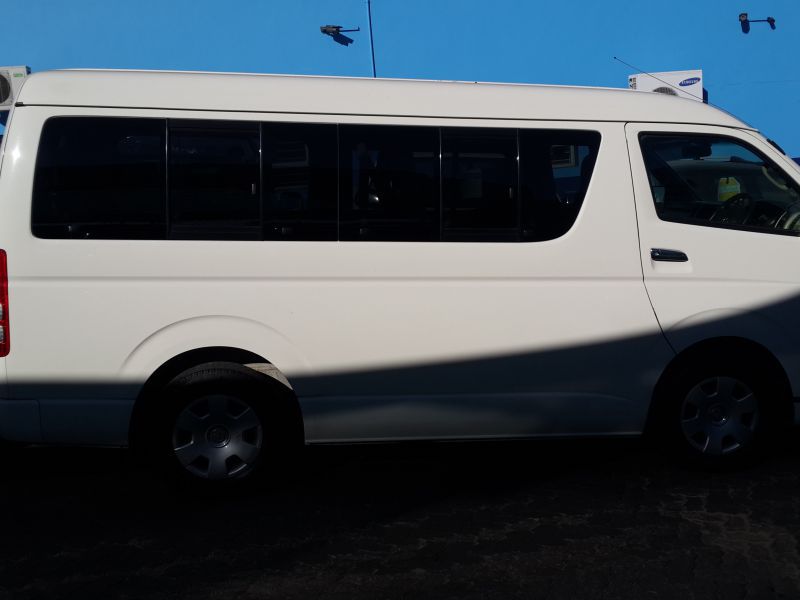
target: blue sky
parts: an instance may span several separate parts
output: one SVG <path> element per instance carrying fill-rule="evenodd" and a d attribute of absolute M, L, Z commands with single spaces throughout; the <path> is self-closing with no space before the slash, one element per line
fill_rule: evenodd
<path fill-rule="evenodd" d="M 762 130 L 793 155 L 800 156 L 800 72 L 797 68 L 797 41 L 800 37 L 800 4 L 795 0 L 753 0 L 735 3 L 719 0 L 537 2 L 528 0 L 372 0 L 377 75 L 391 77 L 524 82 L 624 87 L 631 69 L 612 59 L 615 55 L 644 70 L 657 71 L 703 68 L 710 100 Z M 171 69 L 371 76 L 366 0 L 235 0 L 225 3 L 202 0 L 70 0 L 3 0 L 0 65 L 28 64 L 36 71 L 72 67 Z M 361 28 L 350 47 L 339 46 L 319 32 L 319 26 L 328 23 Z M 775 17 L 778 27 L 774 32 L 765 24 L 753 24 L 751 34 L 742 35 L 737 15 L 745 10 L 753 18 Z"/>

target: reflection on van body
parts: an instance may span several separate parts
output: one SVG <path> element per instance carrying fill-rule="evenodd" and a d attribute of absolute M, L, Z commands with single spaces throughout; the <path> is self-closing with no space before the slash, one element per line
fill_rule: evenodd
<path fill-rule="evenodd" d="M 800 381 L 799 271 L 790 267 L 798 242 L 798 170 L 746 124 L 701 103 L 630 91 L 506 85 L 211 74 L 75 71 L 37 74 L 26 81 L 12 116 L 0 167 L 0 239 L 7 256 L 2 314 L 5 391 L 0 402 L 0 438 L 43 443 L 138 445 L 190 475 L 219 480 L 246 477 L 269 467 L 291 444 L 340 442 L 640 434 L 653 426 L 673 448 L 707 462 L 744 456 L 790 417 Z"/>

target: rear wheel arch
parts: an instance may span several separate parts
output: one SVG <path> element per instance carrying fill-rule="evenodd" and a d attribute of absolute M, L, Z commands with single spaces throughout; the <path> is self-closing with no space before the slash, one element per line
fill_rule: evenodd
<path fill-rule="evenodd" d="M 303 437 L 303 422 L 299 404 L 288 380 L 281 371 L 265 358 L 253 352 L 233 347 L 216 346 L 199 348 L 184 352 L 166 361 L 149 376 L 138 394 L 133 409 L 129 429 L 129 442 L 131 446 L 139 446 L 143 436 L 152 428 L 163 412 L 165 399 L 160 394 L 173 380 L 188 372 L 201 366 L 218 367 L 229 366 L 236 369 L 247 368 L 262 378 L 263 385 L 273 390 L 272 401 L 280 402 L 285 415 L 297 429 L 299 435 Z"/>

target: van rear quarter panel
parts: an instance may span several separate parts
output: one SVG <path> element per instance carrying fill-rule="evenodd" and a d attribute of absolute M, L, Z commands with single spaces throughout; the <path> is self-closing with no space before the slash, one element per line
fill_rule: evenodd
<path fill-rule="evenodd" d="M 8 252 L 11 289 L 11 354 L 6 358 L 11 397 L 41 402 L 45 441 L 125 443 L 129 411 L 143 382 L 165 361 L 193 347 L 232 346 L 255 352 L 276 365 L 288 378 L 301 403 L 308 441 L 630 433 L 642 431 L 652 387 L 671 354 L 658 326 L 643 287 L 632 186 L 623 124 L 252 114 L 154 110 L 27 107 L 16 110 L 0 181 L 3 210 L 0 238 Z M 584 205 L 572 230 L 559 239 L 538 243 L 438 243 L 49 240 L 33 238 L 30 226 L 32 183 L 39 136 L 45 119 L 56 115 L 378 123 L 429 125 L 594 129 L 602 134 L 601 150 Z"/>

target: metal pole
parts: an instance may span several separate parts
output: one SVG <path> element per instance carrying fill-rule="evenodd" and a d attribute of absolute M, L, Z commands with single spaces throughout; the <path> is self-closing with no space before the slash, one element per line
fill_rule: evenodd
<path fill-rule="evenodd" d="M 373 78 L 377 77 L 376 73 L 375 56 L 374 47 L 373 32 L 371 10 L 371 0 L 367 0 L 369 30 L 369 32 L 371 51 Z"/>

